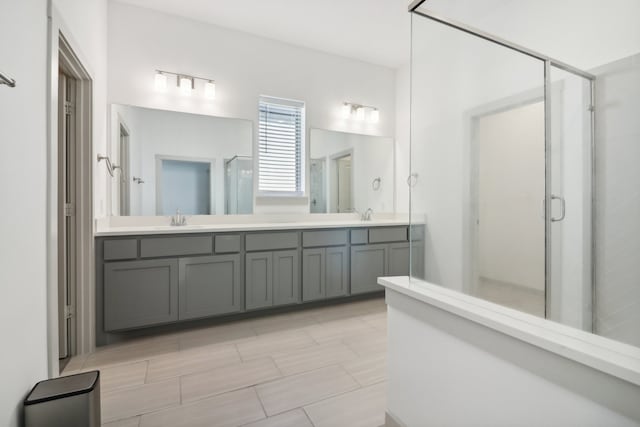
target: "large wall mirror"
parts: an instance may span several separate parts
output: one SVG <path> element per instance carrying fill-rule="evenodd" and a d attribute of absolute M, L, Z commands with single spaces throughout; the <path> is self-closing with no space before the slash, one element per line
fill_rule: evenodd
<path fill-rule="evenodd" d="M 252 121 L 184 113 L 113 104 L 111 110 L 111 149 L 113 162 L 119 166 L 114 175 L 112 191 L 112 215 L 172 215 L 179 209 L 182 214 L 193 215 L 252 214 L 253 208 Z"/>
<path fill-rule="evenodd" d="M 310 213 L 333 213 L 364 212 L 369 208 L 378 213 L 394 211 L 394 142 L 392 138 L 347 133 L 311 128 L 310 135 L 309 174 L 310 188 Z"/>

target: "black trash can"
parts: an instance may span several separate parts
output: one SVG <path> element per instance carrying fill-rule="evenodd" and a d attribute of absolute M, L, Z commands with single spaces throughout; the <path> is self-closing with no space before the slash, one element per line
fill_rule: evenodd
<path fill-rule="evenodd" d="M 33 388 L 24 401 L 25 427 L 100 427 L 101 423 L 100 400 L 100 389 L 99 370 L 82 373 L 38 382 Z"/>

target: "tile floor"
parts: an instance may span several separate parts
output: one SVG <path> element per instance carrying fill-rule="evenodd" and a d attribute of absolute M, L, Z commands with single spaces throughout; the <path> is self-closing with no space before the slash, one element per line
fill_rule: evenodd
<path fill-rule="evenodd" d="M 383 425 L 386 405 L 386 308 L 383 297 L 367 300 L 257 318 L 103 347 L 88 356 L 72 358 L 62 375 L 95 369 L 101 370 L 102 413 L 103 426 L 114 427 L 197 427 L 234 427 L 377 427 Z"/>

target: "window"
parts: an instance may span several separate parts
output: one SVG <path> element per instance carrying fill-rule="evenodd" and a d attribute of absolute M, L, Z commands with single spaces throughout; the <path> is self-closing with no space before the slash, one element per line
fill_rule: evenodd
<path fill-rule="evenodd" d="M 304 118 L 305 108 L 303 102 L 261 96 L 259 103 L 258 182 L 259 192 L 264 195 L 287 196 L 304 196 L 304 135 L 305 129 Z"/>

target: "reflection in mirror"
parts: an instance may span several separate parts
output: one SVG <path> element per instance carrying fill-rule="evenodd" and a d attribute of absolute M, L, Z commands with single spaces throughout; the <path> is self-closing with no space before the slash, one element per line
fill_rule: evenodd
<path fill-rule="evenodd" d="M 251 214 L 253 211 L 253 162 L 251 157 L 243 156 L 236 156 L 225 162 L 225 214 Z"/>
<path fill-rule="evenodd" d="M 394 193 L 394 146 L 392 138 L 362 135 L 316 129 L 310 129 L 310 158 L 309 162 L 310 182 L 310 213 L 333 213 L 364 212 L 370 208 L 377 213 L 393 213 Z"/>
<path fill-rule="evenodd" d="M 119 168 L 116 172 L 118 183 L 112 186 L 112 214 L 117 215 L 172 215 L 178 210 L 185 215 L 250 214 L 253 210 L 252 121 L 142 108 L 123 105 L 112 105 L 111 112 L 112 157 Z"/>

